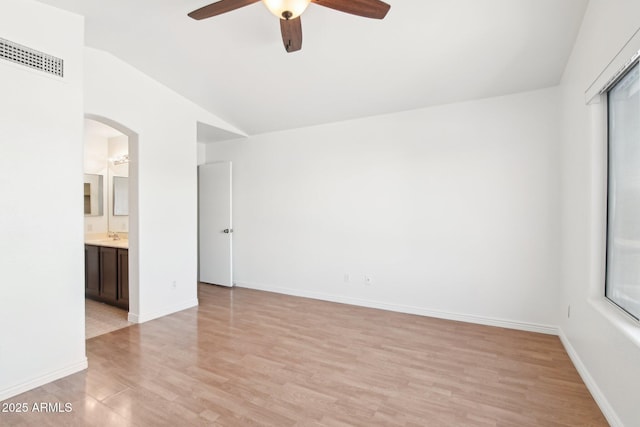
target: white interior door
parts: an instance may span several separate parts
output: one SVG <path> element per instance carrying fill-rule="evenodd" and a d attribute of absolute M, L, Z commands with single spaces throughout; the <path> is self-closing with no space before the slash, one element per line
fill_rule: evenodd
<path fill-rule="evenodd" d="M 231 162 L 217 162 L 199 166 L 199 278 L 201 282 L 226 286 L 233 286 L 232 269 L 232 202 L 231 177 L 232 167 Z"/>

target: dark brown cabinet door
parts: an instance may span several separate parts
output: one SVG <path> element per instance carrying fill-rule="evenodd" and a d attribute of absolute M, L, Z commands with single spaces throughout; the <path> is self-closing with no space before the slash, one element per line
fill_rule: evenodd
<path fill-rule="evenodd" d="M 128 257 L 128 249 L 117 249 L 118 257 L 118 297 L 117 302 L 118 306 L 128 310 L 129 306 L 129 294 Z"/>
<path fill-rule="evenodd" d="M 85 295 L 86 297 L 121 307 L 128 310 L 129 306 L 128 250 L 101 246 L 85 245 Z"/>
<path fill-rule="evenodd" d="M 115 304 L 117 300 L 118 263 L 117 250 L 116 248 L 104 247 L 100 247 L 100 280 L 101 288 L 100 293 L 101 299 L 108 303 Z"/>
<path fill-rule="evenodd" d="M 85 295 L 94 298 L 98 298 L 100 294 L 100 255 L 98 246 L 85 245 Z"/>

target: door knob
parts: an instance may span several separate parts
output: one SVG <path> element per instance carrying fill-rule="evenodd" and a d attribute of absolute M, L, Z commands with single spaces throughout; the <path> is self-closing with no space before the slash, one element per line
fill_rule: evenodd
<path fill-rule="evenodd" d="M 232 233 L 233 231 L 233 229 L 224 229 L 223 232 L 227 234 Z"/>

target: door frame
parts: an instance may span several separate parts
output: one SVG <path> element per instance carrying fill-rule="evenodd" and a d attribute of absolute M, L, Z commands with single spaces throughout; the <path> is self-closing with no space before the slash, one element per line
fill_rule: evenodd
<path fill-rule="evenodd" d="M 137 323 L 140 316 L 140 311 L 139 270 L 139 225 L 139 175 L 138 167 L 139 161 L 139 138 L 138 134 L 127 127 L 118 122 L 103 116 L 89 113 L 85 113 L 84 117 L 104 124 L 117 130 L 128 137 L 129 163 L 129 230 L 128 234 L 129 248 L 129 303 L 128 322 Z"/>

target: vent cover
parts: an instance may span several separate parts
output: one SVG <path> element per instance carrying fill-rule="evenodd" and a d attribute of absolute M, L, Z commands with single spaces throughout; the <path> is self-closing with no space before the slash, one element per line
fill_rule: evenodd
<path fill-rule="evenodd" d="M 0 58 L 1 58 L 51 74 L 58 76 L 63 77 L 63 59 L 58 58 L 13 42 L 0 38 Z"/>

